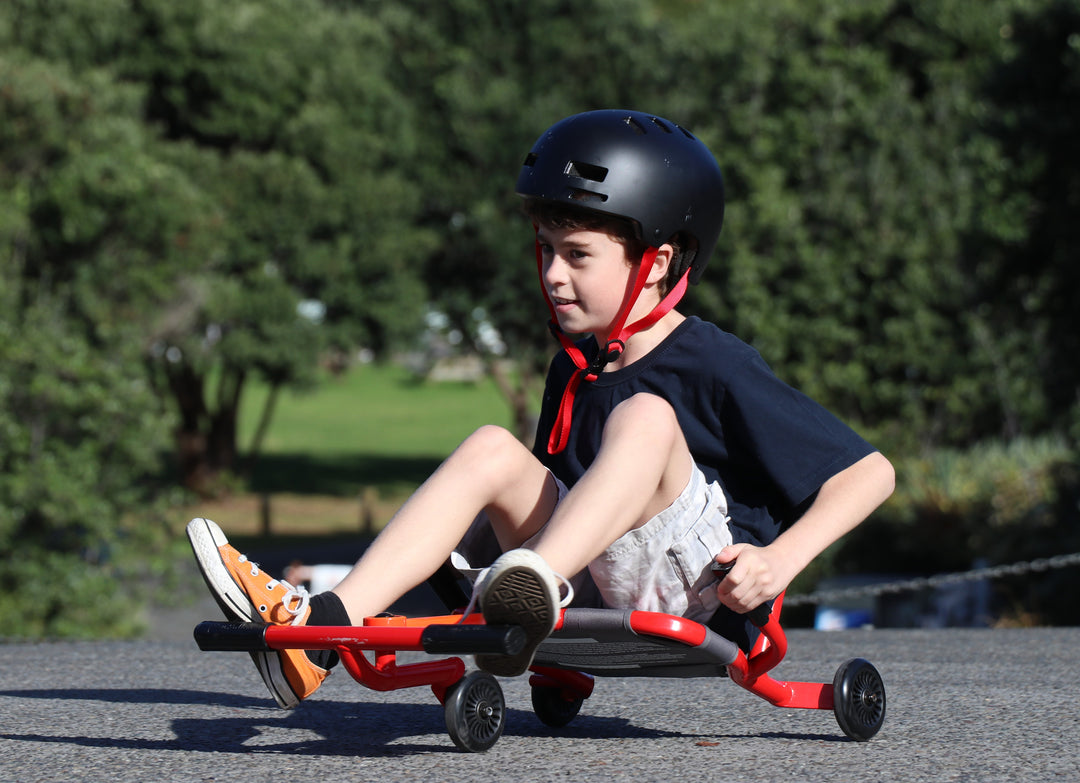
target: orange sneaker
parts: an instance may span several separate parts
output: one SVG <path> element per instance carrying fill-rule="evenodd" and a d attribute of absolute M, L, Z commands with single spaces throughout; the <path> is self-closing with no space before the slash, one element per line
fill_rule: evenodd
<path fill-rule="evenodd" d="M 305 589 L 271 577 L 231 546 L 218 525 L 207 519 L 195 518 L 187 525 L 187 534 L 204 580 L 228 619 L 241 622 L 261 622 L 278 625 L 303 625 L 308 619 L 310 597 Z M 252 658 L 269 691 L 281 708 L 293 708 L 317 689 L 328 675 L 329 671 L 311 662 L 303 650 L 251 652 Z"/>

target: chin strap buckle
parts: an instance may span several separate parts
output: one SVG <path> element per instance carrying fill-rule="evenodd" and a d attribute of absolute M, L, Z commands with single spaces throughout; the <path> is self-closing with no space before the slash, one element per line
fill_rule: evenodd
<path fill-rule="evenodd" d="M 612 339 L 607 342 L 588 366 L 587 370 L 590 376 L 599 376 L 607 364 L 617 359 L 624 351 L 626 346 L 624 341 L 619 339 Z"/>

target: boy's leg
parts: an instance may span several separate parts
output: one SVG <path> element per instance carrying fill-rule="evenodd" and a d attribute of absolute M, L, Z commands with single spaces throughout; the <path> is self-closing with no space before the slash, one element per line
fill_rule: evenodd
<path fill-rule="evenodd" d="M 341 599 L 354 623 L 386 609 L 404 593 L 426 580 L 450 555 L 480 511 L 486 511 L 502 550 L 516 549 L 544 526 L 559 500 L 557 486 L 547 469 L 510 432 L 498 427 L 482 427 L 466 439 L 398 511 L 351 571 L 333 591 Z"/>
<path fill-rule="evenodd" d="M 527 649 L 507 669 L 496 655 L 480 664 L 501 674 L 526 669 L 537 645 L 554 626 L 559 596 L 550 571 L 574 575 L 629 529 L 639 527 L 677 498 L 689 479 L 692 461 L 672 408 L 661 398 L 641 393 L 617 406 L 605 426 L 601 448 L 592 466 L 558 506 L 556 484 L 540 462 L 504 429 L 483 427 L 465 441 L 399 511 L 346 578 L 334 590 L 353 623 L 386 609 L 392 602 L 432 574 L 456 546 L 479 511 L 486 510 L 503 550 L 514 550 L 542 529 L 530 552 L 510 551 L 496 563 L 485 585 L 491 595 L 479 597 L 486 617 L 495 622 L 513 622 L 521 608 L 514 593 L 533 590 L 539 599 L 524 610 L 533 614 L 527 623 L 538 630 L 531 634 Z M 291 588 L 282 588 L 232 550 L 221 536 L 221 541 L 193 543 L 205 576 L 204 560 L 215 561 L 214 549 L 235 561 L 224 580 L 242 581 L 244 592 L 266 591 L 277 604 L 258 608 L 258 615 L 269 622 L 293 601 Z M 283 677 L 272 664 L 259 669 L 281 706 L 293 706 L 320 685 L 325 673 L 287 704 L 271 683 L 268 672 L 290 684 L 310 666 L 303 652 L 290 650 L 266 654 L 279 659 Z M 221 598 L 221 588 L 206 580 Z M 302 611 L 299 622 L 309 619 Z"/>
<path fill-rule="evenodd" d="M 541 528 L 557 502 L 558 489 L 547 470 L 510 433 L 498 427 L 484 427 L 474 433 L 458 448 L 400 510 L 346 578 L 331 592 L 314 597 L 309 609 L 307 592 L 270 577 L 231 546 L 218 526 L 208 520 L 192 520 L 187 531 L 201 571 L 214 596 L 230 619 L 281 624 L 306 624 L 322 606 L 324 616 L 313 621 L 332 625 L 362 622 L 364 617 L 381 612 L 408 590 L 424 581 L 443 563 L 479 512 L 486 509 L 503 547 L 517 547 Z M 283 650 L 252 655 L 263 679 L 280 706 L 292 708 L 321 685 L 327 670 L 313 663 L 302 650 Z"/>
<path fill-rule="evenodd" d="M 532 548 L 559 573 L 576 574 L 626 532 L 641 526 L 674 502 L 684 490 L 691 476 L 693 461 L 675 414 L 669 403 L 657 396 L 641 393 L 625 401 L 614 409 L 605 426 L 600 449 L 593 463 L 557 507 Z"/>
<path fill-rule="evenodd" d="M 531 550 L 507 551 L 478 582 L 479 602 L 487 622 L 518 625 L 525 629 L 527 642 L 522 652 L 512 656 L 486 655 L 475 658 L 479 667 L 498 675 L 511 676 L 523 673 L 531 663 L 536 647 L 551 633 L 557 620 L 559 604 L 558 585 L 551 572 L 575 575 L 625 533 L 644 524 L 679 498 L 690 479 L 694 464 L 672 408 L 663 398 L 640 393 L 618 405 L 605 424 L 601 447 L 592 465 L 556 508 L 539 536 L 529 544 Z"/>

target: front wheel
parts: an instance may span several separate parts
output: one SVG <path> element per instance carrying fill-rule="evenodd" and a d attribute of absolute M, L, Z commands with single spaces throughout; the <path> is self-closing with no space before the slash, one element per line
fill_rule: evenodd
<path fill-rule="evenodd" d="M 834 678 L 834 712 L 839 726 L 849 738 L 858 741 L 867 741 L 877 733 L 884 721 L 886 705 L 885 689 L 881 676 L 873 665 L 864 659 L 854 658 L 841 665 Z"/>
<path fill-rule="evenodd" d="M 460 749 L 471 752 L 485 751 L 494 745 L 501 735 L 505 726 L 506 712 L 503 691 L 497 680 L 489 673 L 476 671 L 467 675 L 449 689 L 444 702 L 444 715 L 450 737 Z"/>

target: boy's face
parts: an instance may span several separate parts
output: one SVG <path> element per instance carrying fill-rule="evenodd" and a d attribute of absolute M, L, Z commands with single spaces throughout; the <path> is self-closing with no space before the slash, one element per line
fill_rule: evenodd
<path fill-rule="evenodd" d="M 628 262 L 624 245 L 603 232 L 583 229 L 562 229 L 541 225 L 537 233 L 542 263 L 541 278 L 554 308 L 559 325 L 565 332 L 575 334 L 593 333 L 599 343 L 605 341 L 624 299 L 632 290 L 636 268 Z"/>

